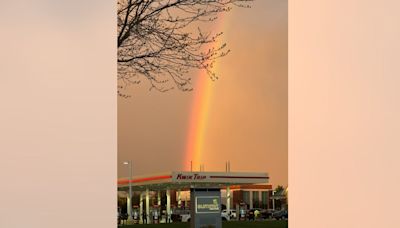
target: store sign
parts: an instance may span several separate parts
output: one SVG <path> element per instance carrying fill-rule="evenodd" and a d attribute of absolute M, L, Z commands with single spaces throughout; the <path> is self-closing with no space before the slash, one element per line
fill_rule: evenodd
<path fill-rule="evenodd" d="M 218 188 L 190 188 L 190 198 L 191 196 L 190 202 L 192 210 L 191 211 L 191 228 L 206 228 L 204 227 L 213 228 L 222 228 L 221 207 L 221 190 Z"/>
<path fill-rule="evenodd" d="M 220 213 L 220 201 L 219 197 L 213 196 L 205 196 L 199 197 L 201 196 L 197 197 L 196 198 L 196 213 Z"/>
<path fill-rule="evenodd" d="M 196 173 L 177 173 L 174 175 L 174 179 L 178 181 L 190 181 L 188 182 L 195 181 L 199 181 L 206 180 L 208 176 Z"/>
<path fill-rule="evenodd" d="M 223 183 L 232 184 L 232 182 L 239 184 L 243 183 L 243 184 L 247 183 L 251 184 L 258 183 L 264 183 L 268 181 L 268 177 L 267 174 L 260 174 L 246 173 L 240 174 L 236 173 L 216 172 L 187 172 L 177 171 L 172 173 L 172 182 L 181 183 Z"/>

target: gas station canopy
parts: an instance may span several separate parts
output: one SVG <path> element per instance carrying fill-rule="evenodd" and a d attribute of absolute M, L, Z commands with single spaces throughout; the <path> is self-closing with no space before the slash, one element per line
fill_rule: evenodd
<path fill-rule="evenodd" d="M 142 176 L 134 176 L 131 178 L 123 178 L 118 180 L 118 188 L 120 191 L 127 190 L 130 182 L 134 191 L 142 191 L 147 189 L 152 190 L 180 189 L 201 188 L 205 187 L 206 188 L 212 187 L 213 188 L 224 188 L 227 186 L 257 184 L 263 184 L 268 183 L 269 177 L 267 173 L 230 172 L 192 172 L 174 171 L 172 172 Z"/>

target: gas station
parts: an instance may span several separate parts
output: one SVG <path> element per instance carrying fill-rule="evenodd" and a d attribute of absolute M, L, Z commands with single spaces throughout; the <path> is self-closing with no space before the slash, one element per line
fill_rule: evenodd
<path fill-rule="evenodd" d="M 269 177 L 267 173 L 244 172 L 208 172 L 202 171 L 196 172 L 176 171 L 152 175 L 134 176 L 130 178 L 122 178 L 118 180 L 118 191 L 119 197 L 126 197 L 127 206 L 126 210 L 129 216 L 128 221 L 135 224 L 144 223 L 150 223 L 154 224 L 164 222 L 168 223 L 173 221 L 172 214 L 172 210 L 187 209 L 190 213 L 190 217 L 191 227 L 198 227 L 206 225 L 216 227 L 221 227 L 221 215 L 222 205 L 224 205 L 228 214 L 233 209 L 239 213 L 243 208 L 250 209 L 254 207 L 261 207 L 270 208 L 271 200 L 272 186 L 269 182 Z"/>

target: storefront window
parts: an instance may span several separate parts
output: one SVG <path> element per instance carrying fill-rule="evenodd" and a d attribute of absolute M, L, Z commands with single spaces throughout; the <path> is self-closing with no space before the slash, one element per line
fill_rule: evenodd
<path fill-rule="evenodd" d="M 243 191 L 243 200 L 245 204 L 250 205 L 250 192 L 248 191 Z"/>
<path fill-rule="evenodd" d="M 253 191 L 253 207 L 256 208 L 260 208 L 260 203 L 259 192 L 257 191 Z"/>
<path fill-rule="evenodd" d="M 261 205 L 262 203 L 261 207 L 265 209 L 269 208 L 268 207 L 268 193 L 267 191 L 263 191 L 262 194 L 262 200 Z"/>

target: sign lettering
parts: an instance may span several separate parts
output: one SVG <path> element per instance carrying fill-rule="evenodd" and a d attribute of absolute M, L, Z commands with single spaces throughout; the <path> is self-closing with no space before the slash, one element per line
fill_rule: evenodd
<path fill-rule="evenodd" d="M 220 211 L 220 205 L 219 198 L 217 197 L 197 197 L 196 200 L 196 213 L 219 213 Z"/>
<path fill-rule="evenodd" d="M 179 180 L 202 180 L 206 179 L 206 176 L 204 175 L 197 174 L 185 175 L 181 173 L 178 173 L 176 179 Z"/>

